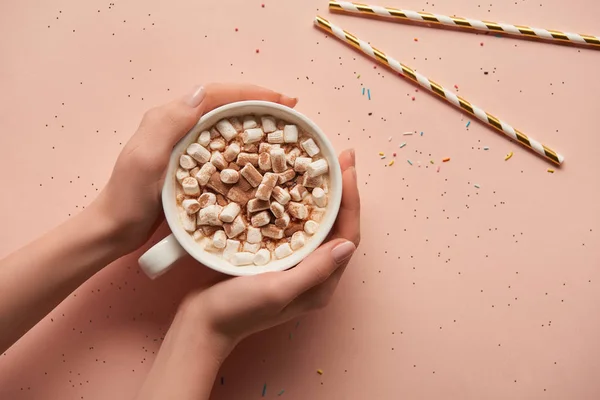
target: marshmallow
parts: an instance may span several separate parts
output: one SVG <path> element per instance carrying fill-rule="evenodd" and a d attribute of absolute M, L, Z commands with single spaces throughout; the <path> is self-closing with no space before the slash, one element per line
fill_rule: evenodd
<path fill-rule="evenodd" d="M 227 198 L 231 200 L 232 201 L 236 202 L 243 206 L 249 201 L 251 197 L 247 192 L 243 190 L 237 185 L 236 185 L 230 189 L 227 194 Z"/>
<path fill-rule="evenodd" d="M 324 159 L 320 159 L 315 161 L 308 165 L 306 172 L 306 175 L 311 178 L 317 177 L 322 175 L 328 172 L 328 164 L 326 160 Z"/>
<path fill-rule="evenodd" d="M 190 170 L 189 173 L 190 176 L 195 177 L 195 176 L 199 171 L 200 169 L 197 165 L 196 167 Z"/>
<path fill-rule="evenodd" d="M 237 217 L 241 210 L 241 208 L 239 204 L 235 202 L 231 202 L 225 206 L 219 216 L 219 219 L 225 223 L 229 223 L 233 222 L 236 217 Z"/>
<path fill-rule="evenodd" d="M 241 150 L 240 145 L 234 142 L 229 145 L 223 154 L 226 161 L 231 162 L 236 159 Z"/>
<path fill-rule="evenodd" d="M 221 135 L 217 129 L 216 127 L 212 127 L 210 131 L 210 135 L 211 140 L 217 138 L 217 137 L 221 137 Z"/>
<path fill-rule="evenodd" d="M 197 229 L 197 230 L 193 232 L 192 236 L 195 241 L 198 241 L 204 238 L 204 234 L 201 229 Z"/>
<path fill-rule="evenodd" d="M 239 172 L 240 168 L 236 163 L 232 162 L 230 162 L 227 167 L 227 169 L 231 169 L 236 171 Z"/>
<path fill-rule="evenodd" d="M 254 256 L 254 257 L 253 261 L 255 265 L 260 266 L 267 264 L 270 261 L 271 255 L 270 251 L 266 249 L 260 249 Z"/>
<path fill-rule="evenodd" d="M 211 154 L 209 150 L 197 143 L 191 143 L 186 150 L 187 154 L 193 158 L 197 161 L 202 164 L 207 163 L 210 158 Z"/>
<path fill-rule="evenodd" d="M 311 211 L 310 219 L 317 222 L 321 222 L 325 214 L 326 210 L 325 208 L 313 208 L 312 213 Z"/>
<path fill-rule="evenodd" d="M 200 185 L 205 186 L 209 181 L 211 177 L 216 171 L 216 167 L 211 163 L 205 163 L 200 169 L 198 173 L 194 176 Z"/>
<path fill-rule="evenodd" d="M 272 168 L 275 173 L 280 173 L 284 172 L 287 168 L 285 154 L 284 150 L 280 148 L 270 150 L 271 162 Z"/>
<path fill-rule="evenodd" d="M 247 210 L 251 213 L 252 213 L 270 209 L 270 202 L 267 200 L 263 200 L 256 198 L 249 200 L 247 204 Z"/>
<path fill-rule="evenodd" d="M 273 189 L 272 193 L 272 197 L 278 202 L 283 205 L 285 205 L 290 201 L 291 197 L 287 189 L 284 189 L 278 186 L 277 186 Z"/>
<path fill-rule="evenodd" d="M 262 240 L 262 234 L 260 229 L 252 226 L 249 226 L 247 230 L 246 239 L 247 243 L 257 244 L 261 242 Z"/>
<path fill-rule="evenodd" d="M 211 133 L 208 131 L 203 131 L 199 136 L 197 142 L 199 144 L 204 147 L 206 147 L 209 145 L 211 138 Z"/>
<path fill-rule="evenodd" d="M 245 231 L 246 229 L 246 224 L 243 219 L 239 214 L 233 221 L 234 222 L 230 223 L 224 224 L 224 228 L 225 232 L 229 238 L 233 238 L 239 235 Z M 236 204 L 234 203 L 229 203 L 232 204 Z"/>
<path fill-rule="evenodd" d="M 274 253 L 276 258 L 281 259 L 286 257 L 292 254 L 293 252 L 292 248 L 291 248 L 289 243 L 285 243 L 280 245 L 276 248 L 275 249 Z"/>
<path fill-rule="evenodd" d="M 233 125 L 226 119 L 224 119 L 218 122 L 217 121 L 216 127 L 219 132 L 225 139 L 225 140 L 230 141 L 236 136 L 237 136 L 237 131 Z"/>
<path fill-rule="evenodd" d="M 243 125 L 239 118 L 237 117 L 232 117 L 229 119 L 232 125 L 236 130 L 238 132 L 239 132 L 243 129 Z"/>
<path fill-rule="evenodd" d="M 234 184 L 238 182 L 239 178 L 239 174 L 236 170 L 230 169 L 223 169 L 220 174 L 220 178 L 223 183 L 230 184 Z"/>
<path fill-rule="evenodd" d="M 284 229 L 288 227 L 291 221 L 290 215 L 288 213 L 284 213 L 282 217 L 275 220 L 275 225 L 279 228 Z"/>
<path fill-rule="evenodd" d="M 254 243 L 244 242 L 243 246 L 243 250 L 244 252 L 255 253 L 261 248 L 261 244 L 259 243 Z"/>
<path fill-rule="evenodd" d="M 313 196 L 310 194 L 309 194 L 302 200 L 302 204 L 304 204 L 307 206 L 313 206 L 314 204 Z"/>
<path fill-rule="evenodd" d="M 323 189 L 322 189 L 318 187 L 313 189 L 312 194 L 312 198 L 315 205 L 319 207 L 326 207 L 327 203 L 327 197 Z"/>
<path fill-rule="evenodd" d="M 304 233 L 300 231 L 298 231 L 292 235 L 290 242 L 290 246 L 294 251 L 299 249 L 305 245 L 305 241 L 306 241 Z"/>
<path fill-rule="evenodd" d="M 244 152 L 249 153 L 256 153 L 258 152 L 258 148 L 257 144 L 253 143 L 249 143 L 251 144 L 244 144 L 242 149 L 243 149 Z"/>
<path fill-rule="evenodd" d="M 308 218 L 308 211 L 307 207 L 303 204 L 295 202 L 291 202 L 288 206 L 288 211 L 291 216 L 297 219 L 303 220 L 307 218 Z"/>
<path fill-rule="evenodd" d="M 238 156 L 236 162 L 240 167 L 244 167 L 245 165 L 249 163 L 256 167 L 258 166 L 258 154 L 254 154 L 242 152 Z"/>
<path fill-rule="evenodd" d="M 271 219 L 269 214 L 268 211 L 263 211 L 251 217 L 251 223 L 253 227 L 261 227 L 266 225 L 269 224 L 269 223 Z"/>
<path fill-rule="evenodd" d="M 268 200 L 271 196 L 272 192 L 276 185 L 279 179 L 278 175 L 272 173 L 266 172 L 257 190 L 256 195 L 257 198 L 263 200 Z"/>
<path fill-rule="evenodd" d="M 298 129 L 296 125 L 285 125 L 283 129 L 284 142 L 287 143 L 297 143 L 298 139 Z"/>
<path fill-rule="evenodd" d="M 182 168 L 188 170 L 192 169 L 192 168 L 196 167 L 197 163 L 196 162 L 191 156 L 187 155 L 181 155 L 180 158 L 179 163 L 181 167 Z"/>
<path fill-rule="evenodd" d="M 293 179 L 295 178 L 296 174 L 296 172 L 292 169 L 288 169 L 288 170 L 284 172 L 279 174 L 278 181 L 278 182 L 280 185 L 292 180 Z"/>
<path fill-rule="evenodd" d="M 181 204 L 186 198 L 185 194 L 181 193 L 178 193 L 176 196 L 176 200 L 177 204 L 181 205 Z"/>
<path fill-rule="evenodd" d="M 254 128 L 250 129 L 246 129 L 241 136 L 244 144 L 250 144 L 258 142 L 261 140 L 264 134 L 263 130 L 260 128 Z"/>
<path fill-rule="evenodd" d="M 204 226 L 200 226 L 200 230 L 202 231 L 205 237 L 207 237 L 211 236 L 217 231 L 223 229 L 219 226 L 203 225 Z"/>
<path fill-rule="evenodd" d="M 256 120 L 253 116 L 245 116 L 243 120 L 243 130 L 255 128 L 259 125 L 258 124 Z"/>
<path fill-rule="evenodd" d="M 224 139 L 222 138 L 216 138 L 210 142 L 209 148 L 214 151 L 215 150 L 222 151 L 225 149 L 226 145 L 226 143 Z"/>
<path fill-rule="evenodd" d="M 199 211 L 201 207 L 199 202 L 197 200 L 193 199 L 187 199 L 182 201 L 182 206 L 188 214 L 193 214 Z"/>
<path fill-rule="evenodd" d="M 301 155 L 301 150 L 296 147 L 295 147 L 289 151 L 286 155 L 286 160 L 288 164 L 292 167 L 294 167 L 295 161 L 297 157 Z"/>
<path fill-rule="evenodd" d="M 196 196 L 200 195 L 200 190 L 198 182 L 195 178 L 189 177 L 183 179 L 182 183 L 182 187 L 185 194 L 191 196 Z"/>
<path fill-rule="evenodd" d="M 297 157 L 295 160 L 294 165 L 294 169 L 296 172 L 303 173 L 307 170 L 308 165 L 312 162 L 312 158 L 308 157 Z"/>
<path fill-rule="evenodd" d="M 291 189 L 290 193 L 291 199 L 297 202 L 299 202 L 303 200 L 309 193 L 308 192 L 304 186 L 298 184 Z"/>
<path fill-rule="evenodd" d="M 304 186 L 308 188 L 312 188 L 319 187 L 323 184 L 323 176 L 321 175 L 314 177 L 309 177 L 307 173 L 305 173 L 302 178 L 301 183 Z"/>
<path fill-rule="evenodd" d="M 220 151 L 214 151 L 210 157 L 210 161 L 217 169 L 222 170 L 227 168 L 228 164 L 224 157 Z"/>
<path fill-rule="evenodd" d="M 261 182 L 263 178 L 262 174 L 251 164 L 247 163 L 240 171 L 241 175 L 249 182 L 252 187 L 258 187 Z"/>
<path fill-rule="evenodd" d="M 201 208 L 204 208 L 208 206 L 216 204 L 216 198 L 215 194 L 210 192 L 205 192 L 207 193 L 203 193 L 198 199 L 198 203 L 199 202 Z"/>
<path fill-rule="evenodd" d="M 271 212 L 272 212 L 275 217 L 276 218 L 280 218 L 284 216 L 285 210 L 284 206 L 277 202 L 271 202 L 270 207 Z"/>
<path fill-rule="evenodd" d="M 283 229 L 276 226 L 272 224 L 270 224 L 265 227 L 261 228 L 261 234 L 265 237 L 271 238 L 274 239 L 282 239 L 284 235 L 284 233 Z"/>
<path fill-rule="evenodd" d="M 263 131 L 267 133 L 275 131 L 277 129 L 276 122 L 274 118 L 270 116 L 262 116 L 261 118 L 261 122 Z"/>
<path fill-rule="evenodd" d="M 196 219 L 195 215 L 191 215 L 189 214 L 184 210 L 180 210 L 179 216 L 181 223 L 183 227 L 187 232 L 192 233 L 196 230 Z"/>
<path fill-rule="evenodd" d="M 214 233 L 212 241 L 212 245 L 218 249 L 224 249 L 226 245 L 227 240 L 227 236 L 223 230 L 219 230 Z"/>
<path fill-rule="evenodd" d="M 271 158 L 269 153 L 267 152 L 261 152 L 263 153 L 259 153 L 258 164 L 259 168 L 264 171 L 268 171 L 271 170 Z"/>
<path fill-rule="evenodd" d="M 259 146 L 259 154 L 262 153 L 269 153 L 271 149 L 275 146 L 265 142 L 261 142 Z"/>
<path fill-rule="evenodd" d="M 212 205 L 204 208 L 199 211 L 197 221 L 197 225 L 223 226 L 223 222 L 218 218 L 223 208 L 222 206 L 218 205 Z"/>
<path fill-rule="evenodd" d="M 284 229 L 284 234 L 287 238 L 291 236 L 295 233 L 299 231 L 303 230 L 303 225 L 305 225 L 301 222 L 296 221 L 292 221 L 287 228 Z"/>
<path fill-rule="evenodd" d="M 301 143 L 302 148 L 303 148 L 310 157 L 314 157 L 316 155 L 320 152 L 319 148 L 312 138 L 309 139 Z"/>
<path fill-rule="evenodd" d="M 228 239 L 224 250 L 223 253 L 223 257 L 227 260 L 229 260 L 232 256 L 238 252 L 240 246 L 240 242 L 236 240 L 234 240 Z"/>
<path fill-rule="evenodd" d="M 177 181 L 181 184 L 183 180 L 183 179 L 190 176 L 190 172 L 189 171 L 182 168 L 178 168 L 176 172 L 176 177 Z"/>
<path fill-rule="evenodd" d="M 226 184 L 221 181 L 220 174 L 219 172 L 214 172 L 211 176 L 206 186 L 207 187 L 215 191 L 220 194 L 226 196 L 231 186 Z"/>
<path fill-rule="evenodd" d="M 268 134 L 267 136 L 267 140 L 269 144 L 280 144 L 284 143 L 284 135 L 283 131 L 279 130 L 276 131 Z"/>

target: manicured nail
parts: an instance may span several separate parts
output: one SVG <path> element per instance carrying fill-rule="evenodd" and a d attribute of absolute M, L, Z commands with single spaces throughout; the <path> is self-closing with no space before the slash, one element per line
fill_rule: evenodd
<path fill-rule="evenodd" d="M 337 264 L 341 264 L 350 258 L 356 249 L 355 245 L 351 241 L 347 241 L 333 248 L 331 254 Z"/>
<path fill-rule="evenodd" d="M 285 104 L 287 104 L 291 103 L 293 107 L 294 106 L 297 104 L 298 100 L 298 98 L 293 98 L 285 95 L 281 95 L 281 102 Z"/>
<path fill-rule="evenodd" d="M 186 103 L 193 108 L 194 108 L 198 107 L 204 98 L 206 93 L 205 92 L 204 87 L 200 85 L 195 87 L 194 87 L 192 91 L 186 97 Z"/>

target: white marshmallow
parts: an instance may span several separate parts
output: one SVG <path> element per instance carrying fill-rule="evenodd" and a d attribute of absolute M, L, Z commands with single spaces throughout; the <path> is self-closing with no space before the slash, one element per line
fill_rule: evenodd
<path fill-rule="evenodd" d="M 319 148 L 312 138 L 301 143 L 302 148 L 303 148 L 310 157 L 314 157 L 316 155 L 320 152 Z"/>
<path fill-rule="evenodd" d="M 326 209 L 324 208 L 313 208 L 312 213 L 311 211 L 310 219 L 316 222 L 321 222 L 325 215 L 326 211 Z"/>
<path fill-rule="evenodd" d="M 218 249 L 224 249 L 226 245 L 227 240 L 227 236 L 223 230 L 219 230 L 214 233 L 212 241 L 212 245 Z"/>
<path fill-rule="evenodd" d="M 278 202 L 283 205 L 286 205 L 291 199 L 291 197 L 287 189 L 284 189 L 279 186 L 277 186 L 273 189 L 272 193 L 272 197 Z"/>
<path fill-rule="evenodd" d="M 226 145 L 226 143 L 224 139 L 222 138 L 217 138 L 213 140 L 212 140 L 209 146 L 210 150 L 217 150 L 222 151 L 225 149 Z"/>
<path fill-rule="evenodd" d="M 224 119 L 217 122 L 216 127 L 219 132 L 223 137 L 227 141 L 231 141 L 236 135 L 237 137 L 237 131 L 230 121 L 226 119 Z"/>
<path fill-rule="evenodd" d="M 195 215 L 191 215 L 189 214 L 184 210 L 180 210 L 179 216 L 181 223 L 183 227 L 187 232 L 192 233 L 196 230 L 196 219 Z"/>
<path fill-rule="evenodd" d="M 328 164 L 326 160 L 324 159 L 320 159 L 315 161 L 308 165 L 306 172 L 307 176 L 311 178 L 317 177 L 327 173 L 328 169 Z"/>
<path fill-rule="evenodd" d="M 258 154 L 248 153 L 244 152 L 240 152 L 235 162 L 239 165 L 237 166 L 243 167 L 247 164 L 249 163 L 256 167 L 257 165 L 258 167 L 258 158 L 259 158 Z"/>
<path fill-rule="evenodd" d="M 297 202 L 301 201 L 309 194 L 305 187 L 299 184 L 298 184 L 291 189 L 290 193 L 291 199 Z"/>
<path fill-rule="evenodd" d="M 256 120 L 253 116 L 245 116 L 243 120 L 243 130 L 255 128 L 259 125 L 258 124 Z"/>
<path fill-rule="evenodd" d="M 208 131 L 203 131 L 199 136 L 197 142 L 199 144 L 203 146 L 204 147 L 208 147 L 209 144 L 211 140 L 211 133 Z"/>
<path fill-rule="evenodd" d="M 263 179 L 263 175 L 250 163 L 247 163 L 240 171 L 240 173 L 247 181 L 253 187 L 258 187 L 261 183 Z"/>
<path fill-rule="evenodd" d="M 236 217 L 237 217 L 241 210 L 241 208 L 239 204 L 234 202 L 231 202 L 225 206 L 221 212 L 219 216 L 220 220 L 226 223 L 230 223 L 233 222 Z"/>
<path fill-rule="evenodd" d="M 281 173 L 287 171 L 287 166 L 284 149 L 279 148 L 274 148 L 276 149 L 271 149 L 270 153 L 271 159 L 271 164 L 272 168 L 275 173 Z"/>
<path fill-rule="evenodd" d="M 245 252 L 256 253 L 261 248 L 261 244 L 259 243 L 254 243 L 244 242 L 243 247 L 243 251 Z"/>
<path fill-rule="evenodd" d="M 211 154 L 209 150 L 197 143 L 191 143 L 186 150 L 187 154 L 193 158 L 197 161 L 202 164 L 207 163 L 210 158 Z"/>
<path fill-rule="evenodd" d="M 180 158 L 179 163 L 181 167 L 182 168 L 188 170 L 192 169 L 197 166 L 196 162 L 191 156 L 187 155 L 181 155 Z"/>
<path fill-rule="evenodd" d="M 267 142 L 270 144 L 280 144 L 284 143 L 284 140 L 283 131 L 279 130 L 276 131 L 268 134 L 267 137 Z"/>
<path fill-rule="evenodd" d="M 283 229 L 276 226 L 272 224 L 270 224 L 265 227 L 261 228 L 261 234 L 265 237 L 271 238 L 274 239 L 282 239 L 284 235 L 284 233 Z"/>
<path fill-rule="evenodd" d="M 192 236 L 195 241 L 199 241 L 203 239 L 204 237 L 204 235 L 201 229 L 197 229 L 192 235 Z"/>
<path fill-rule="evenodd" d="M 198 216 L 198 225 L 222 226 L 223 222 L 219 218 L 219 216 L 222 211 L 223 207 L 217 204 L 211 205 L 204 208 L 199 211 Z"/>
<path fill-rule="evenodd" d="M 264 171 L 268 171 L 271 170 L 271 158 L 269 153 L 267 152 L 262 152 L 264 153 L 259 153 L 258 164 L 259 168 Z"/>
<path fill-rule="evenodd" d="M 228 167 L 228 163 L 225 159 L 223 155 L 220 151 L 214 151 L 210 157 L 210 161 L 217 169 L 222 170 L 227 168 Z"/>
<path fill-rule="evenodd" d="M 269 200 L 271 196 L 273 190 L 278 182 L 279 176 L 273 173 L 267 172 L 263 177 L 261 182 L 257 190 L 255 195 L 257 199 L 265 200 Z"/>
<path fill-rule="evenodd" d="M 261 118 L 261 122 L 263 131 L 267 133 L 272 132 L 273 132 L 277 129 L 276 122 L 274 118 L 270 116 L 262 116 Z"/>
<path fill-rule="evenodd" d="M 270 207 L 271 212 L 272 212 L 275 217 L 276 218 L 280 218 L 284 216 L 285 210 L 284 206 L 277 202 L 271 202 Z"/>
<path fill-rule="evenodd" d="M 268 143 L 264 142 L 261 142 L 259 146 L 259 153 L 265 153 L 265 152 L 269 153 L 271 149 L 275 146 L 280 146 L 278 145 L 272 145 Z"/>
<path fill-rule="evenodd" d="M 234 254 L 233 254 L 230 260 L 230 263 L 236 266 L 241 266 L 248 265 L 252 264 L 254 260 L 255 254 L 248 252 L 239 252 Z"/>
<path fill-rule="evenodd" d="M 288 170 L 278 175 L 278 184 L 282 185 L 283 184 L 295 178 L 296 174 L 296 172 L 292 169 L 288 169 Z"/>
<path fill-rule="evenodd" d="M 320 224 L 312 220 L 308 220 L 304 225 L 304 231 L 309 235 L 314 235 L 318 229 Z"/>
<path fill-rule="evenodd" d="M 296 172 L 303 173 L 307 170 L 308 165 L 312 162 L 312 158 L 308 157 L 296 157 L 294 165 L 294 169 Z"/>
<path fill-rule="evenodd" d="M 270 209 L 270 203 L 268 200 L 264 200 L 256 198 L 253 199 L 249 200 L 247 204 L 247 208 L 248 212 L 252 213 Z"/>
<path fill-rule="evenodd" d="M 249 144 L 259 142 L 262 138 L 264 134 L 263 130 L 260 128 L 254 128 L 250 129 L 246 129 L 243 133 L 242 138 L 244 144 Z"/>
<path fill-rule="evenodd" d="M 196 196 L 200 195 L 200 190 L 198 182 L 195 178 L 189 177 L 183 179 L 182 183 L 182 187 L 185 194 L 191 196 Z"/>
<path fill-rule="evenodd" d="M 290 242 L 290 247 L 295 251 L 299 249 L 305 245 L 305 241 L 306 241 L 304 233 L 300 231 L 298 231 L 292 235 Z"/>
<path fill-rule="evenodd" d="M 318 206 L 319 207 L 326 207 L 327 203 L 327 197 L 323 189 L 322 189 L 318 187 L 313 189 L 312 194 L 312 198 L 314 202 L 314 204 Z"/>
<path fill-rule="evenodd" d="M 178 168 L 176 172 L 176 178 L 180 185 L 184 178 L 191 176 L 189 171 L 182 168 Z"/>
<path fill-rule="evenodd" d="M 294 252 L 293 251 L 289 243 L 284 243 L 275 248 L 274 253 L 276 258 L 281 259 L 286 257 L 292 254 Z"/>
<path fill-rule="evenodd" d="M 288 211 L 292 217 L 303 220 L 307 218 L 308 216 L 308 211 L 307 207 L 303 204 L 295 202 L 291 202 L 288 206 Z"/>
<path fill-rule="evenodd" d="M 243 125 L 239 118 L 237 117 L 231 117 L 229 119 L 231 123 L 236 130 L 238 132 L 239 132 L 243 129 Z"/>
<path fill-rule="evenodd" d="M 262 240 L 262 234 L 260 229 L 249 225 L 246 236 L 246 241 L 253 244 L 260 243 Z"/>
<path fill-rule="evenodd" d="M 228 184 L 234 184 L 238 182 L 239 178 L 239 174 L 236 170 L 230 169 L 225 169 L 221 171 L 220 176 L 222 182 Z"/>
<path fill-rule="evenodd" d="M 293 149 L 289 151 L 286 155 L 286 160 L 288 164 L 292 167 L 294 167 L 295 161 L 297 157 L 301 155 L 301 151 L 299 148 L 295 147 Z"/>
<path fill-rule="evenodd" d="M 227 148 L 223 154 L 226 161 L 231 162 L 236 159 L 241 150 L 240 145 L 234 142 L 227 147 Z"/>
<path fill-rule="evenodd" d="M 194 214 L 200 210 L 200 204 L 197 200 L 193 199 L 187 199 L 182 202 L 182 206 L 187 213 L 190 214 Z"/>
<path fill-rule="evenodd" d="M 224 250 L 223 253 L 223 257 L 225 260 L 229 260 L 232 256 L 238 252 L 240 246 L 240 242 L 236 240 L 234 240 L 228 239 Z"/>
<path fill-rule="evenodd" d="M 275 225 L 279 228 L 283 229 L 287 228 L 291 221 L 290 214 L 286 213 L 284 213 L 282 217 L 275 220 Z"/>
<path fill-rule="evenodd" d="M 216 196 L 215 194 L 210 192 L 206 192 L 201 195 L 198 199 L 199 205 L 200 203 L 201 208 L 204 208 L 208 206 L 216 204 Z"/>
<path fill-rule="evenodd" d="M 195 179 L 197 180 L 200 185 L 205 186 L 209 181 L 212 174 L 216 172 L 216 167 L 211 163 L 205 163 L 200 169 L 198 173 L 195 175 Z"/>
<path fill-rule="evenodd" d="M 297 143 L 298 139 L 298 129 L 296 125 L 285 125 L 283 130 L 284 140 L 285 143 Z"/>
<path fill-rule="evenodd" d="M 266 225 L 269 224 L 269 223 L 271 219 L 268 211 L 262 211 L 255 215 L 251 218 L 251 223 L 253 227 L 261 227 Z"/>
<path fill-rule="evenodd" d="M 270 261 L 271 255 L 270 251 L 266 249 L 260 249 L 254 256 L 254 257 L 253 261 L 255 265 L 260 266 L 267 264 Z"/>
<path fill-rule="evenodd" d="M 302 177 L 300 183 L 304 186 L 308 188 L 312 188 L 319 187 L 323 184 L 323 175 L 321 175 L 314 177 L 309 177 L 307 172 Z"/>

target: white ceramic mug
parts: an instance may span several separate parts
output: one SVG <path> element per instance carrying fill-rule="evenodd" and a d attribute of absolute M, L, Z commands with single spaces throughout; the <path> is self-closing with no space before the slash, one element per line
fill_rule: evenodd
<path fill-rule="evenodd" d="M 199 121 L 174 148 L 169 161 L 162 193 L 162 200 L 165 216 L 172 233 L 147 251 L 138 260 L 140 267 L 152 280 L 165 272 L 179 259 L 188 254 L 204 265 L 212 269 L 229 275 L 242 276 L 274 271 L 281 271 L 293 267 L 314 251 L 324 241 L 334 224 L 340 207 L 342 191 L 342 174 L 335 150 L 326 136 L 315 123 L 302 114 L 288 107 L 274 103 L 262 101 L 243 101 L 225 105 L 205 114 Z M 176 202 L 176 182 L 175 173 L 179 165 L 180 155 L 185 153 L 186 148 L 197 139 L 200 132 L 208 129 L 222 119 L 236 116 L 241 117 L 248 114 L 261 115 L 269 115 L 296 125 L 313 137 L 320 148 L 322 156 L 329 162 L 329 188 L 327 209 L 318 230 L 313 236 L 308 238 L 306 245 L 286 258 L 271 261 L 267 264 L 262 266 L 251 265 L 238 267 L 231 264 L 218 255 L 207 252 L 184 230 L 179 218 L 179 212 Z"/>

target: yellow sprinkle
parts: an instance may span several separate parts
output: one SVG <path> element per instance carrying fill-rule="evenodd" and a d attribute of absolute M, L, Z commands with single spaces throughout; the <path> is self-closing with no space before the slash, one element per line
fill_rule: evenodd
<path fill-rule="evenodd" d="M 383 152 L 379 152 L 379 156 L 384 156 L 384 153 Z"/>
<path fill-rule="evenodd" d="M 554 173 L 555 172 L 554 169 L 548 169 L 547 172 L 550 173 Z"/>
<path fill-rule="evenodd" d="M 513 155 L 513 152 L 512 151 L 506 155 L 505 160 L 505 161 L 510 159 Z"/>
<path fill-rule="evenodd" d="M 323 371 L 320 369 L 318 369 L 317 372 L 319 375 L 323 375 Z"/>
<path fill-rule="evenodd" d="M 434 161 L 432 160 L 429 161 L 431 162 L 429 163 L 434 164 Z"/>
<path fill-rule="evenodd" d="M 388 165 L 389 166 L 395 165 L 394 164 L 394 160 L 391 160 Z"/>

